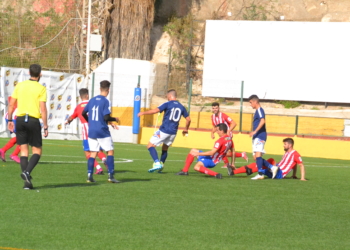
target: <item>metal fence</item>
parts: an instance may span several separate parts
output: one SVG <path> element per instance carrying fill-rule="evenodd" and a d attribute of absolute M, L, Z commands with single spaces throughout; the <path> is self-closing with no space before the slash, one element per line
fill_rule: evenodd
<path fill-rule="evenodd" d="M 42 65 L 43 69 L 57 71 L 73 73 L 83 73 L 85 69 L 86 32 L 87 18 L 83 18 L 77 14 L 80 5 L 74 6 L 69 10 L 62 13 L 58 13 L 53 9 L 46 10 L 45 12 L 40 10 L 36 11 L 34 5 L 27 9 L 24 2 L 18 1 L 16 7 L 2 5 L 0 9 L 0 65 L 10 67 L 28 68 L 31 63 L 38 63 Z M 101 56 L 99 53 L 92 53 L 90 56 L 91 65 L 97 64 Z M 98 19 L 92 18 L 92 28 L 97 27 Z"/>

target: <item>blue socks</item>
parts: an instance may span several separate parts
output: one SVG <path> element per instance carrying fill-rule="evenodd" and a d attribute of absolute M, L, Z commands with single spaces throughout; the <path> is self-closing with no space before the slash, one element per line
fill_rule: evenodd
<path fill-rule="evenodd" d="M 159 162 L 158 154 L 157 153 L 155 148 L 153 147 L 151 147 L 147 150 L 149 150 L 150 154 L 153 159 L 155 163 Z"/>
<path fill-rule="evenodd" d="M 108 154 L 107 159 L 108 173 L 110 174 L 114 174 L 114 156 L 109 156 Z"/>
<path fill-rule="evenodd" d="M 257 157 L 256 159 L 256 163 L 258 170 L 259 174 L 262 175 L 263 175 L 264 172 L 262 168 L 263 166 L 263 158 L 261 157 Z"/>
<path fill-rule="evenodd" d="M 161 158 L 160 161 L 164 163 L 165 163 L 166 159 L 168 155 L 168 153 L 169 152 L 165 151 L 162 150 Z"/>
<path fill-rule="evenodd" d="M 270 169 L 274 166 L 273 165 L 269 163 L 269 162 L 264 159 L 262 159 L 263 161 L 263 166 L 264 166 Z"/>
<path fill-rule="evenodd" d="M 87 170 L 88 174 L 93 174 L 94 168 L 94 166 L 95 158 L 90 157 L 88 160 L 88 164 L 87 168 L 88 166 L 88 172 Z"/>

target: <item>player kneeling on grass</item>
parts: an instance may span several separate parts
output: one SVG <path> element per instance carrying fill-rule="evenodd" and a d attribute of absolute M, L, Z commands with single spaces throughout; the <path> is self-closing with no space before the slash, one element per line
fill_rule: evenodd
<path fill-rule="evenodd" d="M 223 157 L 225 157 L 228 151 L 232 151 L 232 156 L 230 165 L 229 170 L 235 169 L 233 163 L 235 159 L 235 152 L 233 142 L 231 137 L 227 133 L 227 124 L 221 123 L 216 126 L 217 128 L 217 132 L 220 138 L 215 142 L 214 147 L 211 151 L 204 152 L 197 149 L 191 149 L 191 150 L 186 159 L 184 168 L 179 172 L 175 175 L 188 175 L 188 171 L 191 165 L 194 160 L 194 156 L 198 158 L 198 161 L 194 167 L 194 171 L 195 170 L 201 173 L 207 174 L 211 176 L 214 176 L 219 179 L 222 179 L 222 173 L 217 173 L 209 169 L 214 167 L 221 161 Z"/>
<path fill-rule="evenodd" d="M 281 161 L 275 166 L 275 161 L 271 158 L 267 160 L 267 161 L 263 159 L 263 168 L 261 172 L 265 174 L 252 180 L 259 180 L 264 179 L 264 175 L 268 176 L 269 178 L 282 179 L 286 177 L 293 169 L 292 179 L 298 179 L 296 175 L 297 171 L 297 165 L 300 165 L 301 176 L 300 180 L 306 181 L 305 176 L 305 168 L 303 164 L 302 159 L 299 153 L 293 148 L 294 144 L 294 140 L 291 138 L 285 138 L 283 141 L 283 145 L 285 153 Z M 248 176 L 255 172 L 259 172 L 256 163 L 251 164 L 234 170 L 231 175 L 234 175 L 242 173 L 247 173 Z"/>
<path fill-rule="evenodd" d="M 109 100 L 106 98 L 109 93 L 111 83 L 107 80 L 100 82 L 100 95 L 97 96 L 91 99 L 85 106 L 82 114 L 86 121 L 88 121 L 89 126 L 88 131 L 88 141 L 90 152 L 91 152 L 90 157 L 88 160 L 88 175 L 87 182 L 96 182 L 93 178 L 94 163 L 97 155 L 101 148 L 107 152 L 108 181 L 112 183 L 120 183 L 114 177 L 114 150 L 112 138 L 108 126 L 108 122 L 119 122 L 119 119 L 110 116 L 111 112 L 111 108 Z M 114 124 L 110 124 L 114 129 L 119 128 Z"/>

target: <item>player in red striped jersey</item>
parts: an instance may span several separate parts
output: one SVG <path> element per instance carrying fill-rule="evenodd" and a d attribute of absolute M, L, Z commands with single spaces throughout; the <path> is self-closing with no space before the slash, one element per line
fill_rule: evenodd
<path fill-rule="evenodd" d="M 222 179 L 222 173 L 217 173 L 209 169 L 215 167 L 230 150 L 234 154 L 235 152 L 233 142 L 231 137 L 227 133 L 227 127 L 225 123 L 221 123 L 216 126 L 218 134 L 220 138 L 215 142 L 214 147 L 211 151 L 204 152 L 200 150 L 196 149 L 191 149 L 191 150 L 186 159 L 184 168 L 179 172 L 175 175 L 188 175 L 188 171 L 191 165 L 194 160 L 194 156 L 195 157 L 199 158 L 196 164 L 193 169 L 201 173 L 207 174 L 211 176 L 214 176 L 219 179 Z M 231 160 L 231 164 L 232 168 L 235 168 L 234 163 L 234 155 Z"/>
<path fill-rule="evenodd" d="M 14 146 L 17 142 L 17 136 L 13 137 L 5 144 L 5 146 L 0 149 L 0 159 L 5 162 L 6 162 L 6 157 L 5 155 L 8 150 Z M 18 156 L 18 155 L 20 151 L 20 145 L 16 145 L 16 147 L 12 154 L 10 155 L 10 159 L 16 162 L 16 163 L 20 163 L 20 159 Z M 16 119 L 17 103 L 16 103 L 14 108 L 13 117 L 14 124 L 16 124 Z M 8 123 L 8 112 L 6 112 L 5 117 L 6 123 Z M 8 98 L 8 103 L 10 103 L 11 97 L 10 95 Z M 16 133 L 16 131 L 13 132 Z M 13 133 L 11 132 L 10 132 L 11 134 Z"/>
<path fill-rule="evenodd" d="M 233 131 L 237 124 L 229 116 L 224 113 L 220 111 L 220 106 L 218 102 L 214 102 L 213 104 L 212 102 L 212 110 L 213 114 L 212 117 L 211 116 L 213 128 L 211 132 L 211 138 L 215 140 L 215 136 L 214 134 L 216 130 L 216 126 L 221 123 L 227 124 L 226 125 L 228 129 L 228 134 L 232 139 L 233 135 Z M 245 159 L 248 163 L 248 158 L 246 152 L 238 153 L 237 151 L 235 154 L 235 158 L 239 158 L 241 157 Z M 228 153 L 224 158 L 223 156 L 223 160 L 225 164 L 222 168 L 226 168 L 229 163 L 227 157 L 232 157 L 232 153 Z"/>
<path fill-rule="evenodd" d="M 306 181 L 305 176 L 305 168 L 302 159 L 300 155 L 294 148 L 294 140 L 291 138 L 285 138 L 283 141 L 283 145 L 285 153 L 280 162 L 275 167 L 275 161 L 272 159 L 268 159 L 267 161 L 263 160 L 264 171 L 264 175 L 268 176 L 269 178 L 284 179 L 293 169 L 292 178 L 297 179 L 296 172 L 297 174 L 297 165 L 299 165 L 301 174 L 300 180 Z M 249 175 L 255 172 L 259 172 L 255 162 L 251 164 L 237 169 L 233 171 L 232 175 L 235 174 L 246 173 Z M 264 177 L 263 177 L 259 179 L 264 179 Z"/>
<path fill-rule="evenodd" d="M 88 142 L 88 123 L 82 115 L 82 113 L 85 107 L 89 101 L 89 96 L 88 89 L 84 88 L 83 88 L 79 90 L 79 94 L 82 101 L 82 102 L 78 104 L 74 111 L 72 115 L 67 119 L 66 124 L 70 124 L 74 119 L 78 117 L 82 126 L 82 131 L 83 147 L 85 154 L 86 158 L 89 159 L 90 157 L 90 150 Z M 95 174 L 103 174 L 103 170 L 96 160 L 95 161 L 94 166 L 96 170 Z M 98 154 L 98 156 L 103 162 L 106 167 L 107 167 L 106 162 L 106 156 L 101 150 Z"/>

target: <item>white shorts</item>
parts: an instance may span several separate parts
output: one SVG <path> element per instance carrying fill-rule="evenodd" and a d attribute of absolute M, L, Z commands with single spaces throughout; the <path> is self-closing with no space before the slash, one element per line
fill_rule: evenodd
<path fill-rule="evenodd" d="M 90 150 L 90 151 L 95 152 L 96 152 L 100 151 L 100 147 L 101 148 L 106 151 L 109 151 L 114 149 L 113 142 L 111 137 L 107 137 L 105 138 L 95 138 L 97 139 L 88 138 L 88 142 Z"/>
<path fill-rule="evenodd" d="M 150 143 L 156 146 L 158 146 L 163 143 L 164 144 L 168 146 L 170 146 L 173 142 L 175 140 L 176 134 L 174 135 L 164 133 L 159 130 L 154 133 L 155 134 L 151 137 L 150 142 Z"/>
<path fill-rule="evenodd" d="M 253 146 L 253 155 L 256 152 L 262 152 L 260 153 L 265 154 L 264 145 L 265 145 L 265 141 L 262 140 L 258 138 L 254 138 L 256 139 L 253 139 L 252 148 Z"/>

